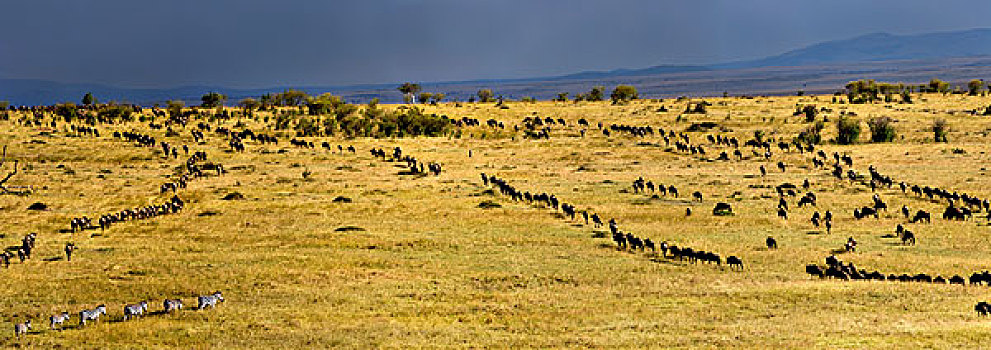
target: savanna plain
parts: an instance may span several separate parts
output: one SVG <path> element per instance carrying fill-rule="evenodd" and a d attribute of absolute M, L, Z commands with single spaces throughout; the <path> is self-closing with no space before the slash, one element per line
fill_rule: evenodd
<path fill-rule="evenodd" d="M 145 108 L 143 121 L 94 125 L 100 136 L 72 131 L 80 123 L 52 122 L 53 114 L 7 111 L 0 123 L 0 145 L 8 147 L 0 176 L 20 167 L 6 184 L 31 193 L 0 195 L 0 244 L 13 252 L 27 233 L 38 233 L 32 258 L 0 269 L 0 317 L 9 325 L 31 319 L 34 328 L 20 338 L 5 330 L 0 342 L 5 347 L 70 348 L 449 348 L 592 347 L 649 348 L 981 348 L 991 334 L 991 320 L 975 313 L 974 304 L 990 299 L 991 289 L 983 285 L 838 279 L 810 276 L 805 269 L 831 255 L 866 270 L 900 275 L 965 276 L 989 269 L 991 230 L 985 210 L 964 221 L 941 218 L 948 203 L 901 192 L 898 182 L 936 187 L 984 198 L 991 196 L 988 145 L 991 117 L 981 115 L 991 97 L 913 93 L 914 103 L 841 104 L 831 96 L 730 97 L 599 102 L 440 103 L 432 105 L 379 105 L 385 109 L 416 108 L 454 120 L 477 119 L 481 125 L 450 125 L 442 137 L 385 137 L 297 136 L 291 128 L 276 128 L 274 114 L 297 110 L 292 106 L 217 119 L 215 109 L 198 110 L 185 125 L 168 125 Z M 482 173 L 502 179 L 521 191 L 549 194 L 641 238 L 740 258 L 743 268 L 677 259 L 659 251 L 618 248 L 608 229 L 537 202 L 515 201 L 482 180 Z M 207 153 L 207 161 L 223 164 L 224 173 L 207 171 L 174 194 L 159 189 L 183 172 L 185 153 L 175 158 L 112 135 L 131 131 Z M 70 220 L 166 202 L 175 194 L 186 203 L 181 212 L 73 232 Z M 814 152 L 778 148 L 812 126 L 795 108 L 813 104 L 824 125 Z M 105 303 L 109 315 L 81 328 L 74 316 L 63 330 L 49 330 L 47 317 L 64 311 L 72 313 Z M 867 119 L 890 116 L 897 135 L 892 142 L 871 143 Z M 244 151 L 232 151 L 229 137 L 216 128 L 274 135 L 278 144 L 243 139 Z M 840 117 L 855 119 L 864 127 L 855 145 L 835 144 Z M 420 162 L 441 164 L 439 175 L 411 173 L 406 162 L 391 159 L 396 146 Z M 834 153 L 851 157 L 853 166 L 842 166 L 868 177 L 852 180 L 831 175 Z M 639 178 L 679 189 L 680 196 L 635 191 L 632 183 Z M 875 193 L 889 206 L 876 218 L 854 219 L 853 210 L 871 204 Z M 210 310 L 194 310 L 197 296 L 222 290 L 225 301 Z M 150 314 L 123 322 L 122 306 L 148 299 Z M 788 219 L 778 217 L 779 185 L 796 184 L 798 195 L 786 196 Z M 523 118 L 540 118 L 549 138 L 528 138 Z M 895 179 L 895 186 L 870 189 L 868 167 Z M 638 137 L 622 131 L 602 132 L 612 125 L 651 126 L 655 133 Z M 908 223 L 900 207 L 932 212 L 932 223 Z M 809 222 L 814 212 L 833 212 L 831 232 Z M 183 298 L 187 308 L 169 314 L 160 313 L 164 298 Z M 891 237 L 899 223 L 916 234 L 914 246 Z M 731 154 L 736 148 L 709 141 L 709 135 L 739 139 L 742 158 Z M 934 142 L 932 127 L 937 118 L 948 124 L 947 142 Z M 683 134 L 706 154 L 679 151 L 674 144 Z M 757 135 L 773 142 L 769 152 L 743 144 Z M 817 195 L 816 206 L 796 206 L 806 191 Z M 198 143 L 191 134 L 199 122 L 211 125 Z M 712 215 L 716 203 L 729 203 L 733 215 Z M 705 113 L 684 113 L 687 106 L 705 100 Z M 827 167 L 812 165 L 819 151 L 825 151 Z M 69 241 L 77 247 L 68 262 L 62 249 Z M 851 236 L 858 242 L 855 253 L 842 250 Z M 292 145 L 292 138 L 314 144 L 313 148 Z M 766 237 L 775 238 L 778 249 L 767 249 Z M 371 149 L 385 149 L 386 157 L 372 156 Z M 44 203 L 45 210 L 27 210 L 33 203 Z"/>

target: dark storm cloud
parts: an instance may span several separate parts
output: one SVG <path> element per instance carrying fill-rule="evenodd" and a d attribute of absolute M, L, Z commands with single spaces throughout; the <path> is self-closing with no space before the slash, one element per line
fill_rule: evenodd
<path fill-rule="evenodd" d="M 280 85 L 328 85 L 545 76 L 591 70 L 644 67 L 662 64 L 701 64 L 763 57 L 816 42 L 882 31 L 905 34 L 987 27 L 986 15 L 991 12 L 991 3 L 947 1 L 590 1 L 381 0 L 377 1 L 60 1 L 3 1 L 4 18 L 0 25 L 0 77 L 154 87 L 200 84 L 252 87 Z"/>

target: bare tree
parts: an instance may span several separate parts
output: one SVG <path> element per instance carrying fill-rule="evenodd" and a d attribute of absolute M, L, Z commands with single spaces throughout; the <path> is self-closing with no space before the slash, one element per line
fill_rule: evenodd
<path fill-rule="evenodd" d="M 10 194 L 21 195 L 26 194 L 30 192 L 30 190 L 24 191 L 16 191 L 9 189 L 5 184 L 17 173 L 19 162 L 15 160 L 14 163 L 13 170 L 2 179 L 0 179 L 0 194 Z M 2 168 L 6 161 L 6 153 L 7 147 L 3 146 L 2 156 L 0 156 L 0 168 Z"/>

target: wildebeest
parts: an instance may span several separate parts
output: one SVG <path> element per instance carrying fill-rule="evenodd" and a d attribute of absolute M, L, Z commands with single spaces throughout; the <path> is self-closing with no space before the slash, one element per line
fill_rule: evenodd
<path fill-rule="evenodd" d="M 927 212 L 922 210 L 918 210 L 915 215 L 910 221 L 910 222 L 914 223 L 922 221 L 924 221 L 928 223 L 931 223 L 931 217 L 930 213 Z"/>
<path fill-rule="evenodd" d="M 768 249 L 777 249 L 777 244 L 776 240 L 772 237 L 768 236 L 766 239 L 766 242 L 765 242 Z"/>
<path fill-rule="evenodd" d="M 728 266 L 732 269 L 734 266 L 739 267 L 741 271 L 742 270 L 744 269 L 744 266 L 741 259 L 735 256 L 730 256 L 726 258 L 726 262 Z"/>
<path fill-rule="evenodd" d="M 916 244 L 916 240 L 915 236 L 912 232 L 908 230 L 904 230 L 904 231 L 901 237 L 902 243 L 907 245 L 909 244 L 914 245 Z"/>
<path fill-rule="evenodd" d="M 987 316 L 991 310 L 991 305 L 986 302 L 982 301 L 983 302 L 979 302 L 975 305 L 974 310 L 977 312 L 979 316 Z"/>
<path fill-rule="evenodd" d="M 823 272 L 819 266 L 814 264 L 808 264 L 806 267 L 806 273 L 810 274 L 811 276 L 815 276 L 821 278 L 825 277 Z"/>
<path fill-rule="evenodd" d="M 694 191 L 692 195 L 694 200 L 701 202 L 703 201 L 703 196 L 701 192 L 697 191 Z"/>
<path fill-rule="evenodd" d="M 71 261 L 71 257 L 73 252 L 76 248 L 74 244 L 70 242 L 65 244 L 64 250 L 66 254 L 67 258 L 67 261 Z"/>

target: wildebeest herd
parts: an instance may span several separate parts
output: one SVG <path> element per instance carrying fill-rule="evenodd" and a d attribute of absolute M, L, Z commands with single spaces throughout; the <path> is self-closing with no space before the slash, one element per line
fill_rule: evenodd
<path fill-rule="evenodd" d="M 495 186 L 501 194 L 508 197 L 517 202 L 523 202 L 531 205 L 540 204 L 556 211 L 560 209 L 567 219 L 575 220 L 578 212 L 575 206 L 561 201 L 554 194 L 540 193 L 534 193 L 519 190 L 502 178 L 482 173 L 481 176 L 484 186 Z M 671 258 L 679 261 L 711 263 L 721 266 L 723 261 L 719 254 L 700 250 L 670 245 L 665 241 L 659 244 L 662 258 Z M 650 250 L 653 254 L 657 252 L 658 245 L 649 238 L 641 238 L 631 233 L 621 231 L 615 219 L 608 219 L 608 227 L 613 239 L 619 250 L 642 251 Z M 598 214 L 584 210 L 580 211 L 587 226 L 590 218 L 595 227 L 602 226 L 602 221 Z M 741 259 L 735 256 L 728 256 L 725 261 L 729 267 L 743 269 L 743 263 Z M 643 180 L 641 179 L 634 183 L 636 187 Z"/>
<path fill-rule="evenodd" d="M 552 194 L 519 190 L 502 178 L 481 174 L 484 186 L 492 185 L 502 194 L 516 202 L 551 208 L 573 222 L 580 220 L 596 229 L 607 225 L 616 249 L 627 252 L 641 252 L 653 258 L 669 259 L 687 264 L 710 264 L 743 270 L 743 260 L 736 256 L 723 257 L 713 252 L 651 239 L 621 230 L 615 219 L 605 220 L 589 209 L 582 210 Z M 941 216 L 947 220 L 972 220 L 975 212 L 988 211 L 988 200 L 932 187 L 898 183 L 870 165 L 869 178 L 853 170 L 853 158 L 847 154 L 834 153 L 832 173 L 836 178 L 862 184 L 875 192 L 898 184 L 907 196 L 910 191 L 917 198 L 949 204 Z M 160 194 L 173 193 L 172 198 L 163 204 L 133 209 L 100 216 L 96 227 L 88 217 L 72 219 L 69 230 L 74 232 L 97 228 L 106 229 L 118 222 L 154 217 L 181 210 L 184 203 L 176 192 L 186 187 L 189 180 L 202 175 L 204 170 L 216 170 L 218 175 L 225 173 L 220 163 L 206 163 L 206 152 L 193 152 L 185 164 L 185 173 L 160 186 Z M 720 152 L 718 160 L 745 159 L 737 137 L 707 134 L 709 144 L 692 144 L 689 134 L 648 126 L 612 125 L 604 127 L 599 123 L 600 129 L 605 136 L 619 135 L 643 138 L 656 133 L 662 136 L 667 146 L 673 139 L 675 152 L 703 156 Z M 969 279 L 956 275 L 947 278 L 925 274 L 884 274 L 878 271 L 868 271 L 831 257 L 825 266 L 813 264 L 806 266 L 806 273 L 825 279 L 906 281 L 954 284 L 991 284 L 991 273 L 974 273 Z M 788 219 L 789 211 L 808 206 L 816 209 L 809 221 L 817 228 L 824 224 L 827 233 L 831 233 L 834 219 L 832 210 L 824 210 L 820 215 L 819 198 L 807 178 L 801 188 L 787 183 L 776 186 L 778 206 L 764 209 L 774 208 L 780 217 Z M 440 163 L 426 163 L 405 153 L 399 146 L 390 149 L 371 148 L 371 155 L 384 161 L 405 162 L 408 170 L 399 174 L 442 175 Z M 177 147 L 151 136 L 132 132 L 115 132 L 114 136 L 145 147 L 160 148 L 165 158 L 178 159 L 180 152 L 190 156 L 189 146 Z M 263 143 L 278 144 L 278 137 L 243 130 L 239 132 L 219 127 L 214 132 L 226 136 L 232 152 L 245 152 L 244 140 L 253 140 Z M 876 193 L 870 202 L 858 203 L 852 214 L 855 219 L 869 222 L 889 217 L 888 204 Z M 679 197 L 679 189 L 670 184 L 664 185 L 640 177 L 632 183 L 634 193 Z M 799 143 L 777 142 L 780 152 L 810 153 L 814 169 L 827 169 L 828 157 L 822 149 L 815 155 L 813 146 Z M 74 317 L 79 317 L 80 324 L 96 321 L 107 312 L 104 305 L 73 314 L 63 313 L 54 315 L 49 319 L 53 329 Z M 806 165 L 799 163 L 789 163 L 775 160 L 759 167 L 763 179 L 771 179 L 779 173 L 794 173 Z M 540 138 L 550 138 L 550 125 L 569 125 L 564 119 L 528 117 L 527 121 Z M 743 145 L 753 147 L 753 156 L 759 160 L 770 161 L 775 140 L 756 137 Z M 910 210 L 908 205 L 901 205 L 901 213 L 909 223 L 931 223 L 931 214 L 923 209 Z M 148 311 L 148 300 L 123 306 L 123 320 L 140 317 Z M 333 150 L 330 143 L 293 137 L 288 143 L 298 148 L 313 149 L 318 145 L 327 150 Z M 916 245 L 916 234 L 900 223 L 894 231 L 904 244 Z M 224 299 L 218 293 L 214 296 L 201 296 L 198 300 L 200 308 L 212 306 Z M 182 299 L 167 299 L 162 304 L 164 313 L 182 309 Z M 25 237 L 19 252 L 29 259 L 34 243 L 34 237 Z M 99 132 L 94 128 L 72 126 L 77 134 L 99 137 Z M 19 336 L 31 328 L 30 320 L 15 325 L 15 333 Z M 768 236 L 764 242 L 769 251 L 778 249 L 778 240 Z M 852 253 L 857 250 L 857 241 L 851 236 L 843 248 Z M 974 309 L 983 315 L 991 311 L 991 307 L 982 302 Z M 733 211 L 728 203 L 718 203 L 714 212 Z M 477 119 L 465 118 L 456 122 L 465 125 L 481 125 Z M 203 142 L 207 136 L 195 129 L 192 134 L 196 142 Z M 703 202 L 702 190 L 691 192 L 692 201 Z M 502 123 L 491 119 L 486 126 L 503 129 Z M 71 258 L 75 245 L 70 243 L 65 246 L 66 255 Z M 6 265 L 13 256 L 6 251 L 0 258 Z M 705 198 L 720 198 L 719 193 L 709 192 Z M 344 154 L 346 148 L 337 144 L 337 151 Z M 356 149 L 349 145 L 346 150 L 355 155 Z M 845 209 L 839 220 L 848 220 Z M 583 118 L 577 125 L 590 125 Z M 604 232 L 593 232 L 599 237 L 606 237 Z M 210 126 L 204 125 L 201 130 L 211 130 Z M 773 218 L 774 210 L 767 214 Z"/>

